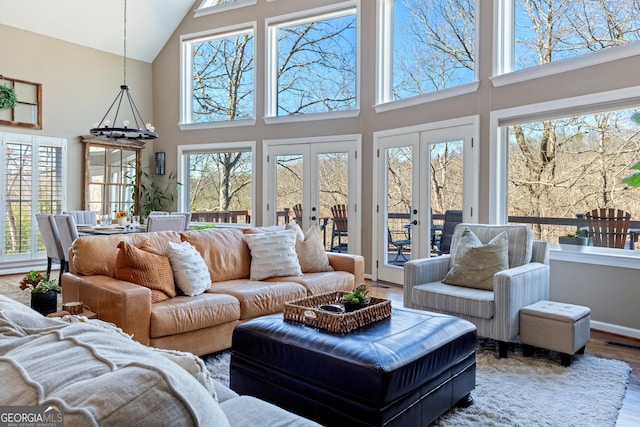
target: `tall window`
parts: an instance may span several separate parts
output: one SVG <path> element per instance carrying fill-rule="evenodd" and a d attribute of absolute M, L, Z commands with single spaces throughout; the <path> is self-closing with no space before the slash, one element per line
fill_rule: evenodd
<path fill-rule="evenodd" d="M 182 123 L 204 123 L 242 120 L 255 117 L 254 94 L 254 30 L 246 28 L 230 32 L 191 39 L 186 36 L 183 46 L 187 79 L 184 83 Z"/>
<path fill-rule="evenodd" d="M 36 213 L 61 213 L 64 196 L 63 179 L 65 141 L 61 139 L 38 137 L 32 137 L 27 135 L 5 134 L 0 133 L 0 141 L 2 145 L 2 169 L 4 173 L 0 178 L 5 196 L 0 199 L 0 208 L 5 214 L 5 226 L 2 232 L 2 250 L 0 260 L 36 258 L 37 252 L 45 250 L 34 222 Z"/>
<path fill-rule="evenodd" d="M 347 8 L 303 18 L 270 24 L 269 52 L 271 63 L 269 71 L 270 86 L 268 116 L 284 116 L 354 110 L 358 108 L 357 85 L 357 18 L 356 9 L 349 3 Z"/>
<path fill-rule="evenodd" d="M 253 206 L 253 151 L 251 147 L 220 149 L 190 147 L 184 148 L 183 154 L 185 169 L 185 202 L 182 207 L 192 213 L 192 221 L 197 222 L 251 223 L 251 213 Z"/>
<path fill-rule="evenodd" d="M 615 110 L 579 115 L 579 114 L 538 121 L 516 123 L 507 127 L 508 141 L 509 174 L 508 179 L 509 215 L 539 218 L 564 218 L 576 220 L 576 216 L 596 208 L 617 208 L 630 212 L 633 220 L 640 220 L 640 190 L 629 187 L 621 181 L 631 173 L 630 167 L 640 158 L 640 126 L 631 119 L 633 110 Z M 558 236 L 575 230 L 576 226 L 537 224 L 533 223 L 536 237 L 556 243 Z"/>
<path fill-rule="evenodd" d="M 590 53 L 628 44 L 640 40 L 640 0 L 613 0 L 609 1 L 591 0 L 510 0 L 504 6 L 504 34 L 502 39 L 506 53 L 503 58 L 506 63 L 500 65 L 503 72 L 517 71 L 576 57 L 584 56 Z"/>
<path fill-rule="evenodd" d="M 415 0 L 380 0 L 382 38 L 380 60 L 381 80 L 379 102 L 386 102 L 449 88 L 475 81 L 475 33 L 476 29 L 475 0 L 437 0 L 433 1 Z"/>

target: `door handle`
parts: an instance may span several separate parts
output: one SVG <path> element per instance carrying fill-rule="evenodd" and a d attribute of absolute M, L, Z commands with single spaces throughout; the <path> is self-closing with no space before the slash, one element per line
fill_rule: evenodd
<path fill-rule="evenodd" d="M 418 224 L 418 221 L 416 220 L 414 220 L 410 223 L 415 226 L 416 225 Z"/>

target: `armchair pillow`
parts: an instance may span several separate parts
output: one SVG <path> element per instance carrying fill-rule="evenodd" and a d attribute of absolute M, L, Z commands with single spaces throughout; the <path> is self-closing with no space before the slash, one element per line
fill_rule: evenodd
<path fill-rule="evenodd" d="M 508 236 L 506 232 L 502 232 L 497 235 L 484 246 L 479 239 L 470 229 L 464 228 L 460 240 L 453 255 L 452 267 L 441 282 L 448 284 L 487 290 L 493 290 L 493 277 L 495 273 L 509 268 L 508 249 Z"/>

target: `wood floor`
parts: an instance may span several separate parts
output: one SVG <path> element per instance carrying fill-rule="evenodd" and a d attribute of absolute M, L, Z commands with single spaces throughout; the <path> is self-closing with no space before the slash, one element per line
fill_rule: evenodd
<path fill-rule="evenodd" d="M 601 357 L 626 361 L 631 366 L 632 370 L 623 403 L 616 426 L 623 427 L 640 426 L 640 340 L 625 337 L 599 331 L 591 330 L 591 339 L 587 345 L 586 352 Z M 402 287 L 381 282 L 368 281 L 372 296 L 391 299 L 393 306 L 403 307 L 403 291 Z M 28 301 L 28 291 L 19 291 L 18 284 L 22 275 L 0 276 L 0 293 L 23 302 Z M 616 343 L 613 345 L 609 342 Z"/>
<path fill-rule="evenodd" d="M 591 329 L 591 338 L 586 348 L 586 352 L 604 358 L 623 360 L 631 366 L 632 370 L 623 403 L 616 425 L 618 427 L 630 427 L 640 426 L 640 340 L 625 337 Z M 369 281 L 372 296 L 391 299 L 393 305 L 402 306 L 403 296 L 403 291 L 402 287 L 385 283 Z"/>

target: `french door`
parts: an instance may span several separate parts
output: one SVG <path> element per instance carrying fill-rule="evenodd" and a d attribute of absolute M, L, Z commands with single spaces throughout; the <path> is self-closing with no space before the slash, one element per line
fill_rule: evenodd
<path fill-rule="evenodd" d="M 326 139 L 324 138 L 299 140 L 265 141 L 267 165 L 265 169 L 267 186 L 263 216 L 266 224 L 279 224 L 288 220 L 298 222 L 304 232 L 313 224 L 319 225 L 322 231 L 327 251 L 360 253 L 360 238 L 359 233 L 360 215 L 359 208 L 360 168 L 357 156 L 360 141 L 359 136 Z M 335 221 L 332 207 L 345 206 L 347 221 Z M 345 224 L 347 231 L 339 231 L 341 224 Z M 299 207 L 301 211 L 297 216 L 293 207 Z"/>
<path fill-rule="evenodd" d="M 456 124 L 450 123 L 445 126 L 435 126 L 429 129 L 406 131 L 390 131 L 374 136 L 374 144 L 377 143 L 377 156 L 376 163 L 377 177 L 375 189 L 377 196 L 375 227 L 374 252 L 377 279 L 399 284 L 403 284 L 403 265 L 407 260 L 441 255 L 440 245 L 444 214 L 449 210 L 463 210 L 466 222 L 471 220 L 474 191 L 472 187 L 474 172 L 472 148 L 474 124 Z"/>

